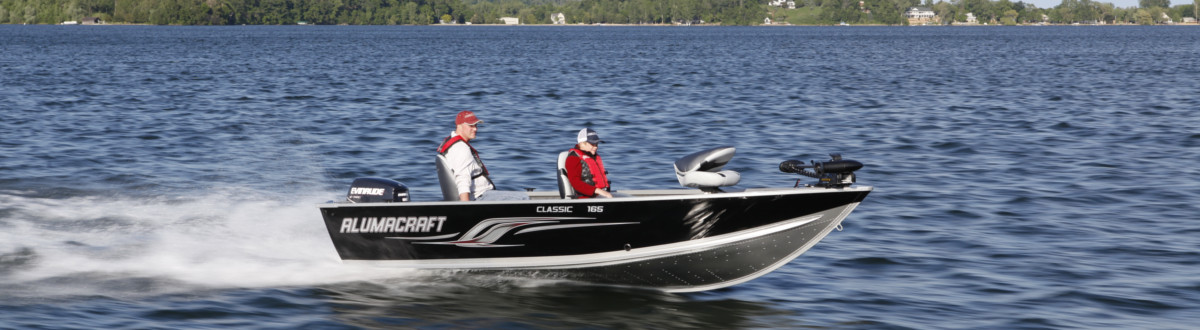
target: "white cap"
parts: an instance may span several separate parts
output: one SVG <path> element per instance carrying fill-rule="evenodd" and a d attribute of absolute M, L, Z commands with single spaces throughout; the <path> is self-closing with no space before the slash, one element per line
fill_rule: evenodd
<path fill-rule="evenodd" d="M 584 129 L 580 130 L 577 136 L 577 143 L 588 142 L 592 144 L 597 144 L 603 142 L 598 136 L 598 134 L 593 130 L 589 128 Z"/>

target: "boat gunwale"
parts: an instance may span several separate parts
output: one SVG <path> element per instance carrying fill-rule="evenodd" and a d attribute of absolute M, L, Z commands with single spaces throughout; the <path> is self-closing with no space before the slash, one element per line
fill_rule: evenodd
<path fill-rule="evenodd" d="M 496 205 L 544 204 L 587 203 L 616 203 L 642 201 L 655 201 L 720 198 L 744 198 L 803 194 L 817 194 L 831 192 L 873 192 L 873 186 L 852 186 L 854 187 L 830 188 L 811 187 L 789 188 L 750 188 L 740 191 L 732 192 L 708 193 L 693 189 L 622 190 L 621 192 L 633 195 L 633 197 L 605 198 L 575 199 L 548 198 L 540 199 L 495 201 L 436 201 L 402 202 L 353 203 L 349 202 L 328 202 L 317 206 L 322 209 L 349 207 L 408 207 L 458 205 L 471 205 L 475 206 Z M 558 196 L 555 191 L 552 196 Z"/>

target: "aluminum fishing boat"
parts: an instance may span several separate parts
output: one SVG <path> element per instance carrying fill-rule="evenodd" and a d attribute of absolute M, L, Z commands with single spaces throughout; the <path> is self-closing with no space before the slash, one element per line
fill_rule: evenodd
<path fill-rule="evenodd" d="M 620 191 L 631 197 L 575 199 L 564 169 L 565 152 L 558 160 L 558 192 L 529 192 L 530 201 L 457 201 L 458 194 L 444 158 L 436 156 L 444 201 L 410 202 L 408 188 L 399 182 L 378 178 L 358 178 L 352 184 L 345 202 L 320 205 L 320 210 L 338 255 L 346 262 L 362 262 L 395 267 L 456 270 L 466 272 L 579 281 L 616 286 L 648 287 L 671 292 L 703 291 L 730 286 L 757 278 L 788 263 L 833 231 L 873 188 L 854 185 L 856 172 L 863 164 L 834 155 L 830 161 L 805 163 L 792 160 L 779 164 L 780 170 L 816 178 L 818 182 L 781 188 L 732 189 L 741 178 L 737 172 L 722 169 L 736 153 L 733 147 L 719 147 L 684 156 L 673 164 L 682 189 Z"/>

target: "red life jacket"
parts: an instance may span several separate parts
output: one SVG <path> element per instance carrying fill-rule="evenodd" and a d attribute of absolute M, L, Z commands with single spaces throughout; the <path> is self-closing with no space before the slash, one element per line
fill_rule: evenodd
<path fill-rule="evenodd" d="M 606 176 L 607 173 L 604 168 L 602 160 L 599 155 L 592 156 L 585 152 L 573 147 L 570 151 L 580 158 L 580 162 L 582 167 L 581 176 L 582 181 L 599 189 L 609 188 L 609 182 Z"/>
<path fill-rule="evenodd" d="M 439 154 L 445 156 L 448 150 L 456 143 L 461 142 L 465 144 L 469 149 L 477 164 L 482 168 L 482 172 L 478 175 L 472 176 L 471 179 L 474 179 L 480 176 L 484 176 L 491 182 L 488 171 L 479 157 L 477 150 L 470 146 L 467 140 L 460 135 L 454 135 L 445 139 L 442 144 L 437 150 Z"/>

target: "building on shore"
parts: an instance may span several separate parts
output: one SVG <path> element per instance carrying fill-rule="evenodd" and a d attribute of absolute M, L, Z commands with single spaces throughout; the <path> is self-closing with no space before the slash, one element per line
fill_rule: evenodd
<path fill-rule="evenodd" d="M 977 19 L 974 14 L 969 12 L 965 14 L 966 20 L 965 22 L 955 22 L 952 24 L 957 25 L 977 25 L 979 24 Z"/>
<path fill-rule="evenodd" d="M 59 24 L 62 25 L 98 25 L 103 24 L 103 21 L 98 18 L 94 17 L 85 17 L 78 21 L 64 21 Z"/>
<path fill-rule="evenodd" d="M 789 9 L 796 9 L 796 2 L 793 0 L 772 0 L 767 4 L 770 6 L 777 7 L 781 7 Z"/>
<path fill-rule="evenodd" d="M 506 25 L 519 25 L 519 19 L 515 17 L 501 17 L 499 18 L 502 23 Z"/>
<path fill-rule="evenodd" d="M 909 25 L 924 25 L 935 24 L 938 22 L 938 18 L 932 9 L 927 7 L 912 7 L 904 13 L 908 21 Z"/>

